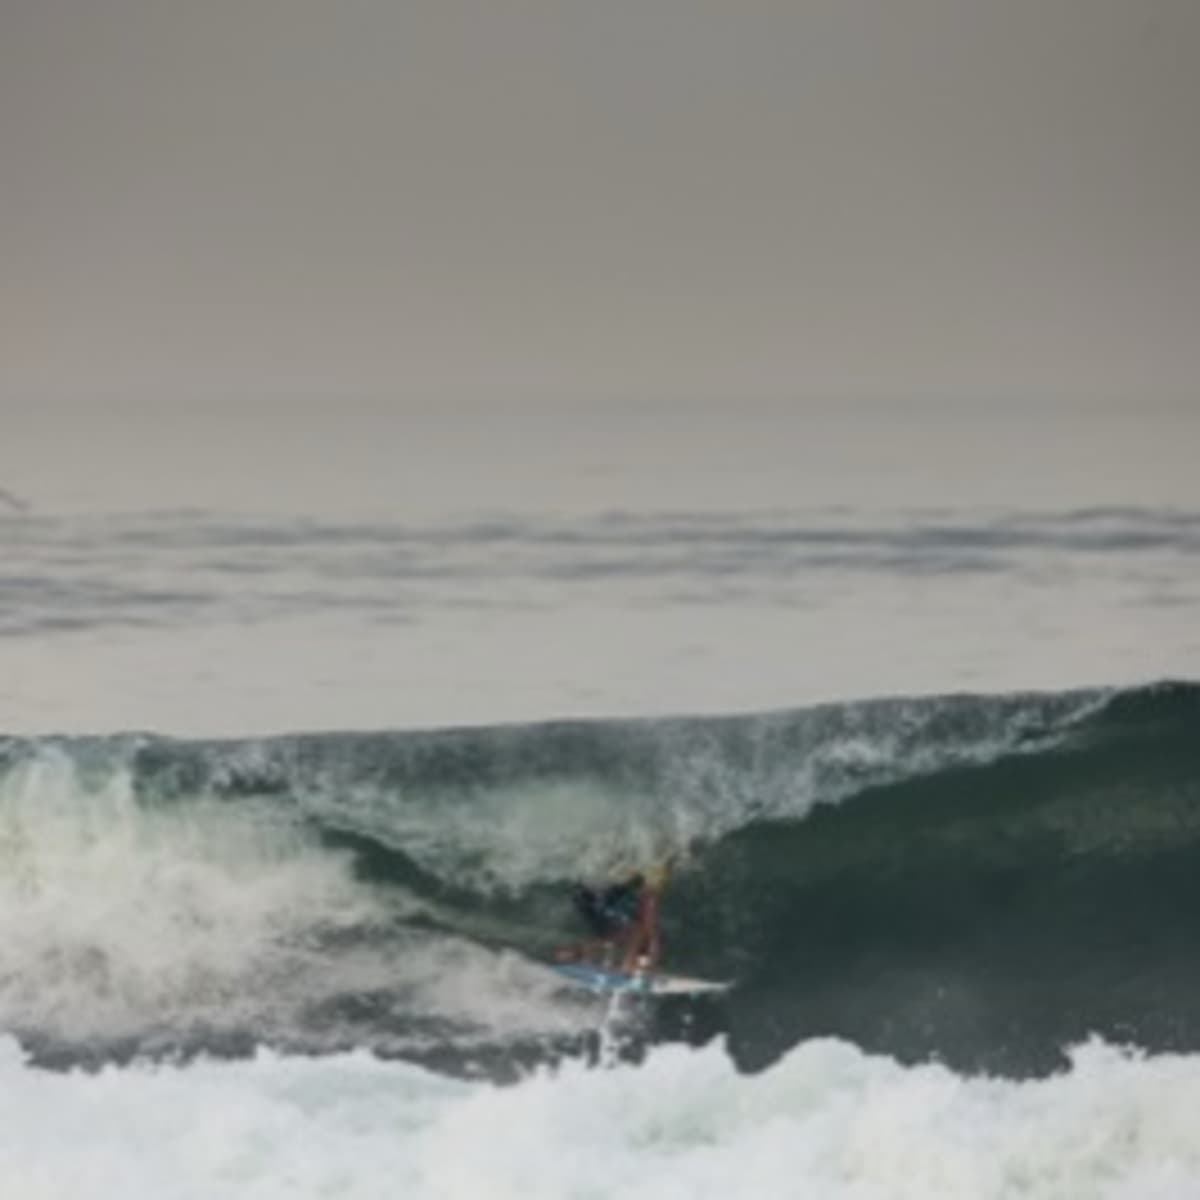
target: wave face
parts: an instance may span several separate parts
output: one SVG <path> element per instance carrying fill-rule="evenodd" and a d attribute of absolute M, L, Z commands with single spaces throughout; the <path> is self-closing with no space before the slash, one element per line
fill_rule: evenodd
<path fill-rule="evenodd" d="M 536 960 L 573 931 L 567 886 L 674 851 L 683 856 L 663 909 L 670 966 L 738 983 L 721 1001 L 662 1003 L 643 1015 L 639 1039 L 701 1041 L 721 1031 L 739 1068 L 761 1070 L 804 1039 L 834 1035 L 909 1062 L 935 1056 L 957 1067 L 1033 1074 L 1061 1065 L 1063 1048 L 1092 1034 L 1161 1051 L 1200 1048 L 1200 955 L 1200 686 L 1167 684 L 1133 691 L 883 700 L 753 716 L 527 725 L 433 732 L 307 735 L 248 741 L 179 741 L 148 736 L 0 741 L 0 1026 L 46 1063 L 203 1051 L 237 1055 L 263 1043 L 316 1053 L 363 1046 L 458 1073 L 506 1074 L 537 1058 L 586 1049 L 598 1022 L 595 1003 L 562 995 Z"/>

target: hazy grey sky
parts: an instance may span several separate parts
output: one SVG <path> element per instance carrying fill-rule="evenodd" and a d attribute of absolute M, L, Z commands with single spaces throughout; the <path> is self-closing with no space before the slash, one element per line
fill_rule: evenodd
<path fill-rule="evenodd" d="M 501 394 L 975 393 L 1196 394 L 1200 357 L 1200 3 L 1190 0 L 425 0 L 5 0 L 0 7 L 0 398 L 43 392 Z"/>

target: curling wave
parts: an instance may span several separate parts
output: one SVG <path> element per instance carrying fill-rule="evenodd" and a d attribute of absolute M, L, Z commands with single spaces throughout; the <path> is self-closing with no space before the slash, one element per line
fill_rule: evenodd
<path fill-rule="evenodd" d="M 263 1043 L 316 1052 L 366 1046 L 457 1072 L 506 1073 L 540 1057 L 585 1048 L 596 1012 L 562 996 L 535 960 L 572 929 L 565 884 L 673 851 L 682 858 L 663 910 L 669 961 L 683 971 L 738 980 L 724 1000 L 660 1005 L 647 1017 L 646 1038 L 701 1040 L 721 1031 L 738 1066 L 759 1070 L 805 1038 L 835 1035 L 909 1061 L 936 1055 L 955 1065 L 1035 1073 L 1061 1064 L 1063 1048 L 1092 1034 L 1163 1050 L 1200 1046 L 1194 1005 L 1200 913 L 1200 686 L 1170 684 L 1123 692 L 880 700 L 731 718 L 564 723 L 411 733 L 326 734 L 239 741 L 182 741 L 149 736 L 0 740 L 0 1025 L 47 1062 L 200 1050 L 237 1054 Z"/>

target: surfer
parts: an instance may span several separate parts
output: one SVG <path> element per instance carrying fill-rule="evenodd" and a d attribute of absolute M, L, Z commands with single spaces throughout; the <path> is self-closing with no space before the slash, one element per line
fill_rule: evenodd
<path fill-rule="evenodd" d="M 618 966 L 624 972 L 655 969 L 661 956 L 659 913 L 660 899 L 667 880 L 668 866 L 664 864 L 644 873 L 635 872 L 600 889 L 578 884 L 571 896 L 576 909 L 592 934 L 590 938 L 560 948 L 554 955 L 559 962 L 586 961 Z"/>

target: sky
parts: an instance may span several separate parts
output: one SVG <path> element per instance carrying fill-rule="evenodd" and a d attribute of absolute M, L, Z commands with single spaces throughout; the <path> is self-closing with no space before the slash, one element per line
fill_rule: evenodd
<path fill-rule="evenodd" d="M 151 0 L 5 0 L 0 20 L 0 423 L 29 423 L 32 406 L 125 403 L 281 413 L 366 396 L 467 409 L 512 397 L 734 400 L 745 397 L 1018 397 L 1195 398 L 1200 377 L 1200 136 L 1200 6 L 1192 0 L 506 0 L 211 0 L 190 6 Z"/>
<path fill-rule="evenodd" d="M 1165 521 L 1200 510 L 1200 236 L 1200 2 L 1187 0 L 0 0 L 0 531 L 16 592 L 69 598 L 112 514 L 185 509 L 200 527 L 218 510 L 248 519 L 438 522 L 517 513 L 537 523 L 606 513 L 783 514 L 807 524 L 890 513 L 899 521 L 1140 507 Z M 1190 669 L 1191 592 L 1169 609 L 1139 596 L 1160 586 L 1135 554 L 1093 575 L 1014 576 L 1018 589 L 853 579 L 844 596 L 763 609 L 574 593 L 533 612 L 427 606 L 417 621 L 382 626 L 331 607 L 306 623 L 243 624 L 236 588 L 222 625 L 142 626 L 25 635 L 0 645 L 0 728 L 285 728 L 707 707 L 718 710 L 891 690 L 1128 680 Z M 140 577 L 118 553 L 83 581 L 103 599 Z M 168 556 L 147 586 L 185 589 L 189 568 Z"/>

